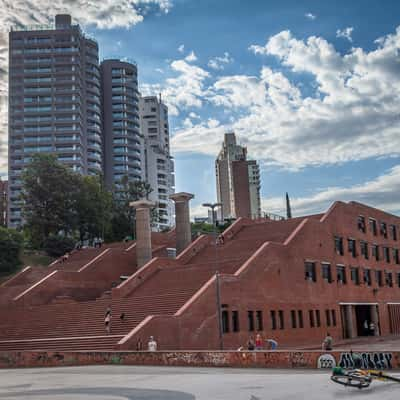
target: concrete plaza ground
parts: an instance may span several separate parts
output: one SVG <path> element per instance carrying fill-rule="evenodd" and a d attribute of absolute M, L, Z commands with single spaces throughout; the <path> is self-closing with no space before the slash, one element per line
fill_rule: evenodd
<path fill-rule="evenodd" d="M 367 389 L 360 390 L 342 387 L 331 382 L 329 378 L 330 371 L 300 370 L 243 369 L 160 367 L 105 366 L 90 366 L 86 367 L 73 367 L 0 370 L 0 399 L 49 400 L 158 400 L 269 400 L 315 400 L 360 398 L 371 400 L 389 400 L 400 397 L 400 385 L 395 383 L 375 382 Z"/>

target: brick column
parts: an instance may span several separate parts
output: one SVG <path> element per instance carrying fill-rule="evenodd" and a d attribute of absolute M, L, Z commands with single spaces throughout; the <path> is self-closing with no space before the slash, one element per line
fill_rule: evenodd
<path fill-rule="evenodd" d="M 346 329 L 346 331 L 350 339 L 351 338 L 355 338 L 357 335 L 357 333 L 355 331 L 353 321 L 353 306 L 351 305 L 346 305 L 344 306 Z"/>
<path fill-rule="evenodd" d="M 136 209 L 136 248 L 137 264 L 138 268 L 142 267 L 145 264 L 152 259 L 151 231 L 150 222 L 150 209 L 155 207 L 155 203 L 151 202 L 147 200 L 138 200 L 140 201 L 131 202 L 130 206 Z"/>
<path fill-rule="evenodd" d="M 378 309 L 378 305 L 371 305 L 371 320 L 374 324 L 375 329 L 374 330 L 374 336 L 378 336 L 380 335 L 379 322 Z"/>
<path fill-rule="evenodd" d="M 177 255 L 183 251 L 191 242 L 191 231 L 190 220 L 189 201 L 195 196 L 192 194 L 184 192 L 180 192 L 172 195 L 169 197 L 175 202 L 176 228 L 176 253 Z"/>

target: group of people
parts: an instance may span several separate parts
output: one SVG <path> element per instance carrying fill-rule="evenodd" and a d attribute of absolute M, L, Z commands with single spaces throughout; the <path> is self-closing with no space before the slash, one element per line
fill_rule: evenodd
<path fill-rule="evenodd" d="M 243 346 L 239 347 L 238 351 L 248 350 L 250 351 L 269 350 L 276 350 L 278 346 L 278 342 L 274 339 L 263 339 L 261 335 L 262 334 L 257 334 L 255 338 L 251 337 L 247 340 L 246 346 Z"/>

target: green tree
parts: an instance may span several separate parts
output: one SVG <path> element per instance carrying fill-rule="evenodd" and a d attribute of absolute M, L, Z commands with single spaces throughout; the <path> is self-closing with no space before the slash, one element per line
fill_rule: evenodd
<path fill-rule="evenodd" d="M 23 245 L 23 238 L 22 234 L 12 229 L 8 229 L 0 226 L 0 274 L 3 275 L 8 274 L 13 272 L 21 265 L 20 256 Z"/>

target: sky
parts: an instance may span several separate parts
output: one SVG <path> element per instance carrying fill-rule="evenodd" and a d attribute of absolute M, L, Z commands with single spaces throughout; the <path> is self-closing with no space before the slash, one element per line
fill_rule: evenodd
<path fill-rule="evenodd" d="M 248 0 L 104 0 L 100 2 L 77 0 L 0 0 L 0 25 L 4 30 L 0 35 L 0 175 L 7 175 L 7 70 L 8 44 L 7 31 L 10 26 L 44 24 L 51 21 L 56 13 L 70 13 L 86 32 L 98 40 L 101 58 L 126 57 L 138 63 L 140 91 L 145 95 L 161 93 L 170 113 L 171 148 L 176 170 L 176 191 L 193 192 L 192 215 L 206 215 L 200 204 L 216 200 L 214 162 L 226 132 L 234 131 L 240 143 L 248 147 L 249 158 L 258 160 L 261 168 L 262 211 L 284 215 L 285 192 L 289 193 L 294 215 L 323 212 L 336 200 L 362 202 L 396 214 L 400 214 L 400 2 L 393 0 L 337 0 L 330 2 L 315 0 Z"/>

